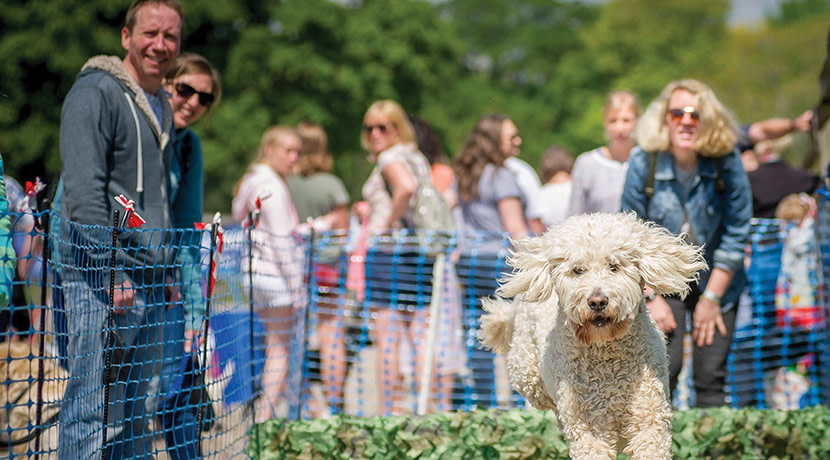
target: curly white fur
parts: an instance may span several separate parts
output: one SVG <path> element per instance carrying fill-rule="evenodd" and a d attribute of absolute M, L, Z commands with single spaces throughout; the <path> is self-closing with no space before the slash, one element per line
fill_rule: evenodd
<path fill-rule="evenodd" d="M 700 248 L 688 244 L 662 227 L 639 220 L 634 214 L 584 214 L 571 217 L 541 236 L 518 241 L 509 263 L 515 269 L 497 292 L 500 297 L 482 300 L 487 314 L 483 316 L 480 337 L 485 346 L 504 354 L 511 383 L 535 408 L 556 410 L 564 436 L 570 442 L 570 454 L 573 459 L 615 459 L 618 451 L 632 455 L 632 459 L 671 459 L 671 409 L 668 392 L 668 362 L 664 336 L 647 312 L 643 299 L 643 287 L 647 284 L 658 294 L 687 294 L 690 282 L 696 280 L 700 271 L 707 268 Z"/>

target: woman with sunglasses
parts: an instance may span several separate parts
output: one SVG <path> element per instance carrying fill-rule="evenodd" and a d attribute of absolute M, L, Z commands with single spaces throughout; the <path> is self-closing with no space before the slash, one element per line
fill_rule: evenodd
<path fill-rule="evenodd" d="M 393 254 L 370 243 L 366 266 L 366 298 L 374 310 L 374 343 L 379 353 L 378 376 L 380 413 L 385 415 L 401 413 L 404 388 L 401 367 L 415 368 L 415 376 L 419 375 L 426 345 L 426 322 L 431 296 L 431 284 L 418 278 L 431 279 L 434 260 L 421 256 L 415 251 L 396 246 Z M 431 183 L 430 167 L 426 158 L 418 149 L 413 128 L 401 106 L 396 101 L 383 100 L 373 103 L 364 115 L 361 142 L 376 165 L 362 187 L 363 198 L 369 205 L 368 225 L 370 232 L 388 235 L 390 230 L 411 227 L 412 199 L 420 183 Z M 415 366 L 400 366 L 399 353 L 402 341 L 409 341 L 415 351 Z"/>
<path fill-rule="evenodd" d="M 167 291 L 172 305 L 166 312 L 164 335 L 166 346 L 160 390 L 159 403 L 165 438 L 172 459 L 196 458 L 196 444 L 198 437 L 196 426 L 197 409 L 189 405 L 190 389 L 170 389 L 182 372 L 182 359 L 192 359 L 191 353 L 199 346 L 194 342 L 202 329 L 204 309 L 198 253 L 200 245 L 200 234 L 194 230 L 194 223 L 202 221 L 204 184 L 203 156 L 199 138 L 188 126 L 216 107 L 221 95 L 221 87 L 218 73 L 204 57 L 189 52 L 180 55 L 165 78 L 164 89 L 169 92 L 175 128 L 174 153 L 170 170 L 170 193 L 171 219 L 175 228 L 186 230 L 177 234 L 179 250 L 177 263 L 181 265 L 181 281 L 171 284 Z"/>
<path fill-rule="evenodd" d="M 697 407 L 719 406 L 725 404 L 726 363 L 735 323 L 738 298 L 746 282 L 743 264 L 752 212 L 752 200 L 749 182 L 736 149 L 737 128 L 732 116 L 705 84 L 696 80 L 687 79 L 670 83 L 648 107 L 638 124 L 636 135 L 640 145 L 632 151 L 622 198 L 622 209 L 634 211 L 637 215 L 684 236 L 690 243 L 701 246 L 710 269 L 702 274 L 686 298 L 656 296 L 648 286 L 645 290 L 646 304 L 657 324 L 667 335 L 670 359 L 670 388 L 673 394 L 682 365 L 687 313 L 691 315 L 693 346 L 693 375 Z"/>
<path fill-rule="evenodd" d="M 607 144 L 578 156 L 571 172 L 572 187 L 568 215 L 596 212 L 614 212 L 618 211 L 630 153 L 635 144 L 633 134 L 637 119 L 640 114 L 640 102 L 636 95 L 630 91 L 614 90 L 607 96 L 603 110 L 604 131 Z"/>

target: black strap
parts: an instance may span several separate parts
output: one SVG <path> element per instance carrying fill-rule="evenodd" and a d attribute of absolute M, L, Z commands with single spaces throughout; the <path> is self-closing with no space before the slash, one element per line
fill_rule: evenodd
<path fill-rule="evenodd" d="M 654 194 L 654 186 L 656 167 L 656 162 L 657 152 L 651 151 L 647 152 L 648 158 L 649 171 L 646 185 L 644 189 L 644 193 L 646 197 L 649 201 Z"/>
<path fill-rule="evenodd" d="M 722 176 L 721 157 L 715 159 L 716 173 L 716 179 L 715 188 L 717 192 L 722 193 L 726 192 L 726 184 Z"/>

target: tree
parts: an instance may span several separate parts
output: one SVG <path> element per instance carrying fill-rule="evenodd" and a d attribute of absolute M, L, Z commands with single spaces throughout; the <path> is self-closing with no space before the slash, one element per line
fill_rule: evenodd
<path fill-rule="evenodd" d="M 457 79 L 460 44 L 449 26 L 437 16 L 429 3 L 421 1 L 366 1 L 355 7 L 344 6 L 322 0 L 280 2 L 270 5 L 266 21 L 246 27 L 228 54 L 228 68 L 225 77 L 229 97 L 218 110 L 214 119 L 203 131 L 207 181 L 219 186 L 207 191 L 206 208 L 227 209 L 233 183 L 243 174 L 261 135 L 268 126 L 279 123 L 293 125 L 304 119 L 323 124 L 328 134 L 333 152 L 337 157 L 337 171 L 344 178 L 351 193 L 355 197 L 371 166 L 366 163 L 358 145 L 363 113 L 373 101 L 387 98 L 397 100 L 407 111 L 419 111 L 443 97 L 447 85 Z"/>

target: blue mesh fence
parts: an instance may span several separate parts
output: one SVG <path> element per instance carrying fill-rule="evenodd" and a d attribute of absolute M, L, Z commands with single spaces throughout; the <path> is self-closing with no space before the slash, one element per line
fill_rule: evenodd
<path fill-rule="evenodd" d="M 748 287 L 742 298 L 731 353 L 728 359 L 727 385 L 732 407 L 756 406 L 760 408 L 793 409 L 827 403 L 830 396 L 830 371 L 828 367 L 827 302 L 824 286 L 826 259 L 830 251 L 827 246 L 830 233 L 830 203 L 825 195 L 820 195 L 817 216 L 801 223 L 767 219 L 753 220 L 750 244 L 751 256 L 748 261 Z"/>
<path fill-rule="evenodd" d="M 4 308 L 0 368 L 0 457 L 100 458 L 104 448 L 122 456 L 143 450 L 161 458 L 244 458 L 249 437 L 258 435 L 255 422 L 273 417 L 318 418 L 342 413 L 361 416 L 523 406 L 525 402 L 510 389 L 502 360 L 479 347 L 476 336 L 481 309 L 479 298 L 493 294 L 503 273 L 510 242 L 498 234 L 460 240 L 454 235 L 395 233 L 373 236 L 363 248 L 348 233 L 281 237 L 257 229 L 233 228 L 223 232 L 221 254 L 209 231 L 141 229 L 113 231 L 111 227 L 84 226 L 54 218 L 48 236 L 23 224 L 32 217 L 23 215 L 13 229 L 18 256 L 12 306 Z M 786 407 L 827 403 L 830 381 L 827 359 L 827 300 L 823 282 L 830 257 L 830 200 L 821 196 L 812 251 L 797 253 L 788 248 L 792 227 L 774 219 L 753 222 L 749 279 L 728 367 L 728 388 L 733 406 Z M 814 264 L 789 266 L 793 254 L 813 255 Z M 804 272 L 814 300 L 806 299 L 797 274 Z M 45 235 L 49 238 L 46 261 L 40 256 Z M 211 284 L 211 260 L 215 265 L 215 283 Z"/>

